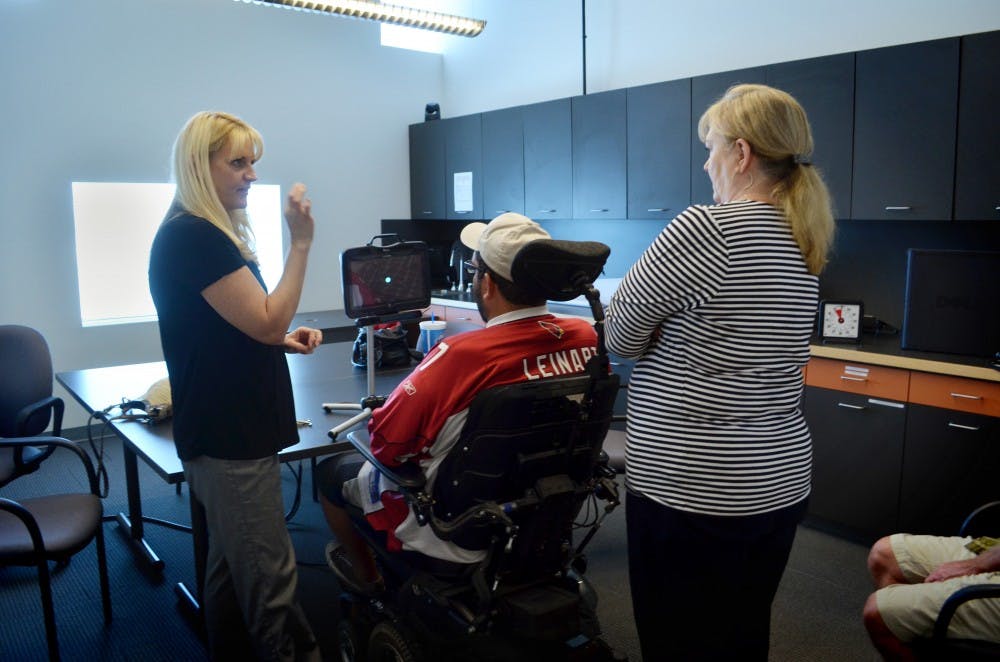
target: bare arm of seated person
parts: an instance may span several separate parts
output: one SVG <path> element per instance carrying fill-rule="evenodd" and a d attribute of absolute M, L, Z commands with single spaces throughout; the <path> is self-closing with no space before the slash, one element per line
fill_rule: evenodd
<path fill-rule="evenodd" d="M 273 345 L 284 345 L 288 351 L 308 353 L 321 343 L 322 337 L 319 331 L 302 327 L 290 333 L 286 332 L 300 300 L 309 250 L 312 242 L 314 223 L 311 214 L 311 202 L 304 197 L 306 187 L 297 183 L 289 194 L 284 216 L 292 238 L 282 277 L 272 293 L 267 294 L 247 267 L 243 267 L 222 277 L 204 289 L 202 295 L 212 308 L 224 319 L 242 332 L 261 343 Z"/>
<path fill-rule="evenodd" d="M 925 582 L 933 582 L 947 580 L 955 577 L 986 573 L 1000 570 L 1000 546 L 995 546 L 971 559 L 948 562 L 941 564 L 926 577 Z"/>

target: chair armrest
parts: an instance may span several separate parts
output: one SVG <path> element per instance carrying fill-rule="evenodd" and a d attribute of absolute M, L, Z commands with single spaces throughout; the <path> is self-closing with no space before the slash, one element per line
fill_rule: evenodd
<path fill-rule="evenodd" d="M 984 525 L 984 522 L 990 522 L 994 524 L 1000 522 L 1000 501 L 993 501 L 980 506 L 967 516 L 960 528 L 959 535 L 963 536 L 990 535 L 996 535 L 994 526 Z"/>
<path fill-rule="evenodd" d="M 348 433 L 348 440 L 360 454 L 380 472 L 402 488 L 413 491 L 422 491 L 427 480 L 420 468 L 413 463 L 408 463 L 395 467 L 388 467 L 378 460 L 370 450 L 370 440 L 367 431 L 361 430 L 356 430 Z"/>
<path fill-rule="evenodd" d="M 53 436 L 60 437 L 64 411 L 64 403 L 61 398 L 54 396 L 50 396 L 34 403 L 28 405 L 19 410 L 15 419 L 15 429 L 19 437 L 27 436 L 28 434 L 26 427 L 30 418 L 36 414 L 48 408 L 52 408 L 53 418 Z"/>
<path fill-rule="evenodd" d="M 87 474 L 90 493 L 96 496 L 100 496 L 96 472 L 88 455 L 75 443 L 64 438 L 51 436 L 32 436 L 34 437 L 0 438 L 0 448 L 8 447 L 16 449 L 26 447 L 46 446 L 54 449 L 60 447 L 68 449 L 77 455 L 83 464 Z"/>
<path fill-rule="evenodd" d="M 1000 584 L 977 584 L 963 587 L 950 595 L 943 605 L 935 622 L 933 634 L 933 639 L 939 640 L 947 638 L 947 633 L 950 622 L 958 607 L 970 600 L 988 598 L 1000 598 Z"/>

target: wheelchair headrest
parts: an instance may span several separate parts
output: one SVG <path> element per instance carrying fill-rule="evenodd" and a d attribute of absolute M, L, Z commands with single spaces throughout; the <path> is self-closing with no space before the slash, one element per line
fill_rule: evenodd
<path fill-rule="evenodd" d="M 520 286 L 541 291 L 547 300 L 568 301 L 583 294 L 585 286 L 590 285 L 602 272 L 611 249 L 601 242 L 539 239 L 527 244 L 517 253 L 511 266 L 511 272 L 514 282 Z"/>

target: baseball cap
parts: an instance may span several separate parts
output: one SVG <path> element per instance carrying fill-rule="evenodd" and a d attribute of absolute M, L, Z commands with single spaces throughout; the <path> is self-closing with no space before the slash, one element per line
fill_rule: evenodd
<path fill-rule="evenodd" d="M 531 242 L 540 239 L 551 239 L 550 234 L 534 221 L 518 213 L 508 212 L 496 217 L 488 223 L 475 222 L 467 225 L 461 231 L 460 239 L 465 246 L 479 252 L 480 258 L 486 266 L 507 280 L 512 281 L 511 266 L 514 258 L 522 247 Z"/>

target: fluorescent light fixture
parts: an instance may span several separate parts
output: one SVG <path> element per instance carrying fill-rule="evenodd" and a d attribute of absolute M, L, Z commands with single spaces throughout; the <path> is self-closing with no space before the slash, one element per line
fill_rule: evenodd
<path fill-rule="evenodd" d="M 147 274 L 150 249 L 153 239 L 174 196 L 174 185 L 166 183 L 129 183 L 73 182 L 72 186 L 81 322 L 86 327 L 156 320 L 156 312 L 149 291 Z M 247 214 L 252 227 L 262 276 L 270 290 L 275 287 L 283 271 L 281 200 L 280 185 L 253 184 L 248 195 Z"/>
<path fill-rule="evenodd" d="M 280 6 L 291 9 L 339 15 L 381 22 L 469 37 L 474 37 L 481 33 L 485 26 L 486 21 L 369 0 L 345 0 L 341 2 L 317 2 L 305 0 L 236 0 L 255 4 Z"/>

